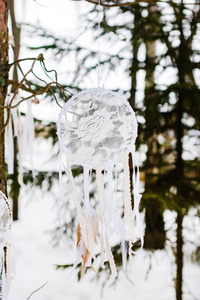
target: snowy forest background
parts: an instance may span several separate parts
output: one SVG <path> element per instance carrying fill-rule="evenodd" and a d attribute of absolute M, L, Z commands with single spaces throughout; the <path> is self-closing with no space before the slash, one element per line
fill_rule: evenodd
<path fill-rule="evenodd" d="M 18 300 L 27 299 L 30 294 L 46 283 L 44 287 L 32 295 L 32 299 L 94 299 L 126 298 L 130 299 L 200 299 L 199 279 L 200 275 L 200 224 L 199 220 L 200 190 L 200 64 L 200 1 L 196 0 L 158 1 L 137 1 L 129 3 L 118 1 L 103 1 L 99 12 L 96 2 L 90 1 L 0 0 L 2 10 L 3 3 L 9 6 L 8 19 L 9 36 L 0 36 L 1 51 L 0 86 L 1 98 L 0 189 L 8 192 L 13 209 L 14 220 L 12 231 L 15 255 L 17 259 L 15 276 L 11 282 L 8 298 Z M 141 253 L 133 257 L 132 269 L 124 273 L 119 251 L 120 245 L 114 245 L 113 250 L 120 276 L 115 283 L 109 275 L 109 268 L 98 270 L 100 278 L 90 269 L 79 283 L 79 268 L 71 274 L 71 267 L 74 257 L 74 248 L 65 245 L 61 238 L 57 216 L 56 205 L 59 195 L 58 170 L 58 146 L 56 132 L 56 122 L 61 108 L 71 95 L 83 89 L 97 87 L 98 45 L 98 20 L 100 20 L 100 86 L 117 92 L 125 96 L 135 111 L 139 125 L 137 144 L 138 157 L 140 162 L 142 199 L 140 208 L 144 226 L 145 245 Z M 62 210 L 61 222 L 64 236 L 75 241 L 76 215 L 69 192 Z M 9 137 L 9 120 L 15 133 L 16 120 L 19 116 L 24 127 L 21 142 L 15 135 L 12 141 Z M 30 108 L 34 117 L 34 143 L 31 142 L 32 127 L 30 123 Z M 77 169 L 72 172 L 78 184 L 81 170 Z M 5 158 L 2 154 L 4 146 L 4 124 L 8 125 L 5 131 Z M 9 62 L 5 57 L 9 41 Z M 19 181 L 23 165 L 23 184 Z M 7 164 L 4 169 L 4 158 Z M 95 193 L 90 196 L 95 199 Z"/>

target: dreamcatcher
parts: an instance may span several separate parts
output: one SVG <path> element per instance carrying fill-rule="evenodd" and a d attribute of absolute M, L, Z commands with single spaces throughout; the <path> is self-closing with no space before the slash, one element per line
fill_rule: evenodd
<path fill-rule="evenodd" d="M 111 248 L 111 241 L 116 238 L 121 240 L 122 257 L 124 266 L 126 265 L 127 251 L 130 256 L 133 253 L 132 248 L 138 237 L 141 239 L 141 247 L 143 243 L 142 231 L 140 227 L 139 214 L 139 204 L 141 196 L 139 193 L 139 171 L 136 163 L 135 148 L 135 142 L 137 134 L 137 123 L 135 114 L 128 102 L 116 93 L 108 90 L 98 88 L 96 89 L 85 90 L 73 96 L 64 106 L 59 116 L 57 127 L 57 131 L 60 148 L 60 157 L 61 161 L 60 174 L 61 200 L 63 201 L 63 193 L 62 168 L 66 171 L 73 196 L 74 204 L 76 208 L 78 224 L 77 227 L 77 257 L 75 266 L 82 261 L 82 275 L 86 266 L 91 266 L 92 259 L 95 259 L 95 253 L 96 249 L 100 250 L 101 255 L 101 265 L 104 269 L 104 262 L 109 261 L 110 267 L 113 275 L 117 277 L 117 272 L 115 263 Z M 75 165 L 83 167 L 83 196 L 79 191 L 81 187 L 75 183 L 72 171 Z M 123 212 L 118 209 L 118 186 L 117 181 L 123 181 Z M 90 196 L 91 188 L 96 191 L 98 200 L 94 205 Z M 132 178 L 130 178 L 130 164 L 132 171 Z M 134 205 L 132 205 L 132 191 L 134 198 Z M 95 183 L 92 179 L 93 174 L 95 174 Z M 127 240 L 129 244 L 127 247 Z"/>
<path fill-rule="evenodd" d="M 7 199 L 5 195 L 0 191 L 0 300 L 5 300 L 6 296 L 6 290 L 8 273 L 7 252 L 10 242 L 9 243 L 10 237 L 10 231 L 12 220 L 12 215 L 10 207 Z"/>

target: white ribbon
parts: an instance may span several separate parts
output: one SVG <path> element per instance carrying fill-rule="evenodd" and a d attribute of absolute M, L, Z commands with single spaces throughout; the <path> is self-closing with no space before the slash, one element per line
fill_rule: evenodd
<path fill-rule="evenodd" d="M 135 151 L 133 151 L 132 153 L 131 151 L 132 159 L 133 177 L 132 176 L 133 187 L 134 203 L 133 218 L 137 219 L 136 220 L 136 227 L 141 243 L 140 249 L 137 251 L 130 251 L 134 254 L 141 252 L 142 249 L 144 244 L 143 230 L 142 227 L 139 212 L 139 206 L 142 195 L 139 193 L 140 175 L 138 163 L 136 160 L 135 155 Z M 135 170 L 135 166 L 136 168 L 136 173 Z"/>

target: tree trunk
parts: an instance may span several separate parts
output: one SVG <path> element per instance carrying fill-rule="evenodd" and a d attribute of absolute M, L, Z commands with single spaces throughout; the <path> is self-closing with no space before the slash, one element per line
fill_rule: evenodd
<path fill-rule="evenodd" d="M 14 43 L 13 49 L 14 53 L 14 60 L 18 60 L 19 56 L 20 46 L 20 36 L 21 28 L 17 26 L 16 20 L 15 19 L 14 4 L 14 0 L 9 0 L 9 7 L 11 19 L 12 27 L 12 32 Z M 13 71 L 13 80 L 14 82 L 18 82 L 18 77 L 17 66 L 15 63 Z M 16 85 L 13 85 L 11 91 L 13 93 L 14 93 L 16 89 Z"/>
<path fill-rule="evenodd" d="M 17 139 L 15 137 L 14 139 L 14 171 L 11 177 L 12 182 L 11 185 L 11 189 L 10 196 L 12 197 L 13 205 L 13 221 L 18 220 L 18 201 L 20 189 L 20 185 L 18 179 L 19 172 L 18 169 L 18 163 L 17 159 L 18 151 Z M 15 19 L 14 4 L 14 0 L 9 0 L 9 7 L 11 19 L 12 27 L 12 31 L 14 42 L 13 50 L 14 52 L 14 60 L 18 60 L 19 56 L 20 46 L 20 36 L 21 28 L 17 26 L 17 24 Z M 15 63 L 13 71 L 13 80 L 14 82 L 18 82 L 18 77 L 17 66 Z M 14 83 L 12 86 L 11 92 L 14 93 L 17 87 Z"/>
<path fill-rule="evenodd" d="M 137 38 L 137 33 L 139 32 L 139 28 L 140 24 L 139 22 L 141 18 L 141 14 L 140 11 L 139 6 L 136 6 L 135 8 L 134 23 L 134 30 L 132 33 L 132 62 L 130 70 L 131 74 L 130 75 L 131 79 L 131 83 L 130 96 L 128 100 L 131 107 L 135 110 L 135 105 L 136 89 L 137 83 L 136 79 L 138 70 L 138 59 L 137 59 L 139 47 L 139 35 Z M 130 178 L 132 178 L 133 174 L 133 165 L 132 156 L 133 155 L 129 154 L 129 164 L 130 174 Z M 130 183 L 131 185 L 131 190 L 133 190 L 133 184 L 132 179 Z M 132 203 L 133 201 L 133 194 L 132 196 Z"/>
<path fill-rule="evenodd" d="M 5 101 L 7 92 L 7 88 L 8 72 L 9 72 L 8 65 L 8 28 L 7 24 L 8 18 L 8 4 L 6 0 L 0 0 L 0 190 L 7 196 L 6 176 L 5 163 L 4 142 L 5 144 L 4 132 L 5 134 L 4 125 L 4 108 L 1 108 L 5 105 Z M 4 262 L 5 272 L 7 272 L 7 246 L 5 246 L 3 250 L 4 252 Z M 0 273 L 0 285 L 1 295 L 3 291 L 2 286 L 2 281 L 3 279 L 2 274 L 2 270 Z"/>
<path fill-rule="evenodd" d="M 182 230 L 183 216 L 181 212 L 179 211 L 177 214 L 177 243 L 176 248 L 177 246 L 176 261 L 176 268 L 177 266 L 176 275 L 176 285 L 175 283 L 176 291 L 176 300 L 182 300 L 182 289 L 183 273 L 182 275 L 183 267 L 183 243 Z"/>
<path fill-rule="evenodd" d="M 177 192 L 177 230 L 176 253 L 176 266 L 177 270 L 176 275 L 176 286 L 175 284 L 176 292 L 176 300 L 182 300 L 182 296 L 183 290 L 182 292 L 183 272 L 183 248 L 182 225 L 183 221 L 182 204 L 185 200 L 185 196 L 182 190 L 182 183 L 184 179 L 184 162 L 182 157 L 183 153 L 183 138 L 184 134 L 182 121 L 183 117 L 184 110 L 183 105 L 185 96 L 184 91 L 180 90 L 177 96 L 176 117 L 176 129 L 175 133 L 176 135 L 176 148 L 177 152 L 176 163 Z M 181 87 L 185 82 L 184 76 L 186 72 L 185 67 L 185 58 L 186 60 L 185 51 L 185 41 L 183 31 L 183 9 L 184 11 L 183 1 L 182 1 L 179 8 L 180 9 L 179 13 L 180 13 L 179 21 L 178 25 L 180 33 L 180 37 L 179 56 L 178 55 L 177 65 L 179 81 Z"/>
<path fill-rule="evenodd" d="M 129 102 L 132 108 L 134 109 L 135 107 L 135 103 L 136 91 L 137 81 L 136 81 L 138 69 L 139 69 L 138 64 L 138 51 L 140 46 L 139 42 L 139 38 L 140 38 L 138 34 L 140 25 L 141 14 L 140 11 L 139 6 L 137 6 L 135 7 L 134 24 L 134 30 L 132 34 L 132 62 L 130 70 L 131 72 L 131 85 Z"/>
<path fill-rule="evenodd" d="M 5 105 L 5 100 L 7 92 L 8 69 L 8 28 L 7 24 L 8 16 L 8 4 L 6 0 L 0 0 L 0 108 L 0 162 L 0 189 L 3 193 L 7 194 L 6 185 L 5 163 L 4 146 L 4 109 L 1 107 Z"/>
<path fill-rule="evenodd" d="M 165 246 L 166 237 L 166 233 L 164 228 L 163 211 L 163 206 L 160 201 L 158 196 L 155 196 L 152 187 L 154 183 L 154 178 L 159 175 L 157 172 L 159 164 L 159 150 L 157 140 L 157 134 L 156 129 L 158 126 L 158 102 L 154 86 L 155 86 L 154 77 L 155 68 L 156 48 L 156 44 L 155 40 L 148 39 L 146 43 L 146 67 L 145 90 L 145 105 L 146 109 L 145 113 L 146 125 L 146 143 L 148 146 L 147 157 L 145 167 L 146 176 L 145 185 L 145 193 L 148 199 L 145 208 L 145 222 L 146 226 L 145 231 L 144 248 L 151 250 L 163 249 Z M 157 5 L 150 5 L 149 10 L 151 15 L 157 14 Z M 155 28 L 149 24 L 149 37 L 153 37 Z"/>
<path fill-rule="evenodd" d="M 11 186 L 10 196 L 12 197 L 13 203 L 13 221 L 18 220 L 18 201 L 20 190 L 20 185 L 18 181 L 18 174 L 19 176 L 18 167 L 18 162 L 17 158 L 18 148 L 18 144 L 17 137 L 14 137 L 14 171 L 11 177 L 12 181 Z"/>

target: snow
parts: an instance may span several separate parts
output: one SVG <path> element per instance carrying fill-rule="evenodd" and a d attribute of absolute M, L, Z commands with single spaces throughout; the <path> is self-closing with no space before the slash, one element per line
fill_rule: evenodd
<path fill-rule="evenodd" d="M 157 251 L 153 254 L 144 251 L 133 257 L 132 268 L 129 266 L 127 274 L 121 271 L 117 283 L 112 286 L 113 278 L 107 279 L 103 273 L 99 280 L 91 269 L 80 282 L 77 282 L 76 272 L 56 270 L 55 265 L 73 262 L 74 251 L 62 243 L 57 247 L 52 247 L 52 235 L 47 232 L 58 225 L 55 199 L 51 193 L 45 195 L 40 191 L 27 192 L 26 188 L 20 196 L 19 207 L 20 205 L 20 212 L 19 221 L 14 222 L 12 227 L 13 245 L 12 257 L 16 262 L 16 271 L 11 283 L 7 300 L 27 300 L 31 293 L 39 288 L 46 283 L 46 285 L 31 296 L 31 300 L 64 300 L 68 299 L 73 300 L 105 300 L 112 299 L 119 300 L 123 299 L 130 300 L 145 300 L 149 299 L 158 300 L 171 300 L 175 299 L 174 283 L 175 271 L 175 264 L 172 252 L 168 246 L 166 251 Z M 40 25 L 44 26 L 60 32 L 60 35 L 68 36 L 70 32 L 74 34 L 76 26 L 79 22 L 77 10 L 84 7 L 84 1 L 78 3 L 64 0 L 60 0 L 60 5 L 55 5 L 55 1 L 51 0 L 26 1 L 22 0 L 16 0 L 17 22 L 37 24 L 38 19 Z M 184 249 L 186 259 L 183 272 L 184 276 L 184 282 L 183 286 L 184 294 L 183 300 L 195 300 L 200 299 L 200 265 L 192 263 L 187 253 L 188 245 Z M 174 241 L 174 232 L 173 223 L 175 216 L 171 213 L 167 211 L 166 218 L 168 232 L 172 241 Z M 45 107 L 46 119 L 51 120 L 57 113 L 58 108 L 54 110 L 52 115 L 45 102 L 36 108 L 34 113 L 38 115 L 40 109 L 43 114 L 43 107 Z M 32 56 L 23 45 L 27 43 L 22 35 L 22 50 L 21 56 L 25 57 Z M 195 233 L 192 222 L 191 226 L 192 230 L 185 233 L 188 239 Z M 143 95 L 142 86 L 139 86 L 138 102 Z M 50 61 L 50 69 L 54 68 L 55 63 L 45 56 L 46 62 Z M 186 220 L 188 225 L 194 218 L 194 216 L 189 216 Z M 37 147 L 39 154 L 43 154 L 41 149 L 43 146 L 40 140 L 40 148 Z M 28 39 L 34 43 L 38 42 L 34 39 Z M 106 285 L 102 289 L 102 284 L 106 281 Z M 198 219 L 196 227 L 200 228 Z M 37 158 L 37 162 L 41 167 L 41 163 Z M 71 66 L 68 62 L 64 67 Z M 142 71 L 141 76 L 145 77 Z M 74 23 L 70 22 L 73 18 Z"/>
<path fill-rule="evenodd" d="M 111 286 L 113 279 L 111 277 L 108 281 L 103 273 L 98 281 L 95 274 L 91 269 L 79 283 L 77 280 L 76 272 L 71 273 L 71 270 L 56 270 L 55 265 L 68 263 L 72 262 L 74 257 L 72 249 L 62 243 L 57 247 L 52 246 L 52 236 L 48 231 L 57 226 L 57 214 L 55 201 L 49 192 L 44 196 L 40 191 L 36 192 L 23 193 L 26 195 L 20 197 L 20 217 L 19 221 L 14 222 L 12 228 L 12 234 L 15 246 L 15 253 L 18 258 L 16 266 L 16 274 L 12 280 L 7 300 L 18 300 L 27 299 L 31 293 L 39 288 L 46 283 L 46 285 L 31 296 L 30 300 L 64 300 L 68 299 L 79 300 L 102 299 L 107 300 L 111 298 L 117 300 L 126 299 L 130 299 L 144 300 L 148 299 L 163 300 L 175 299 L 174 284 L 173 277 L 175 274 L 175 269 L 174 260 L 170 248 L 166 251 L 157 251 L 152 255 L 144 251 L 133 257 L 132 268 L 128 268 L 127 274 L 120 270 L 119 279 L 115 285 Z M 200 266 L 187 261 L 184 267 L 184 296 L 183 300 L 195 300 L 200 299 L 200 289 L 199 285 L 200 271 Z M 102 284 L 106 279 L 106 286 L 102 289 Z"/>

